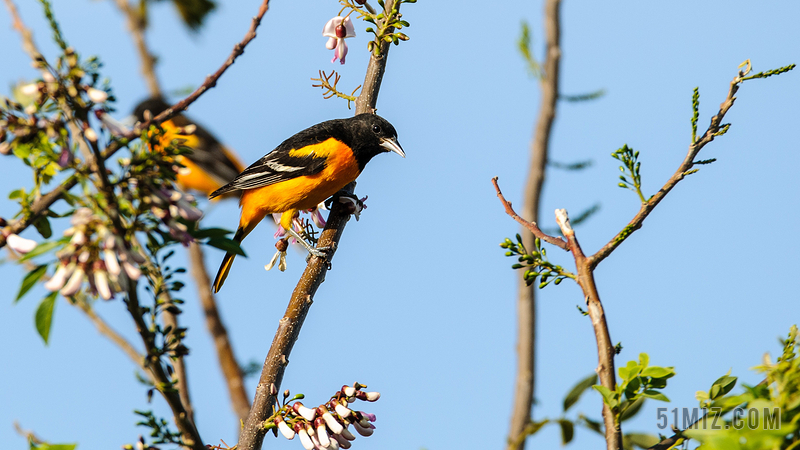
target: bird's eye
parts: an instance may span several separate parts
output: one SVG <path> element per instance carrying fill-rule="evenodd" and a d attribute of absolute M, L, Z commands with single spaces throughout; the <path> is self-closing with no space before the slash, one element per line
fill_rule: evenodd
<path fill-rule="evenodd" d="M 381 131 L 381 127 L 378 125 L 373 125 L 372 130 L 376 133 L 380 133 Z"/>

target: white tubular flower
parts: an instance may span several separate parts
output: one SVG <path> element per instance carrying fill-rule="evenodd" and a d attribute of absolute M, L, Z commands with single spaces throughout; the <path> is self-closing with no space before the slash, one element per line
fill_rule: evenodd
<path fill-rule="evenodd" d="M 370 402 L 373 402 L 377 401 L 380 397 L 382 395 L 378 392 L 367 392 L 366 395 L 366 400 Z"/>
<path fill-rule="evenodd" d="M 109 300 L 113 297 L 113 293 L 109 285 L 108 281 L 108 277 L 105 271 L 101 270 L 94 270 L 94 281 L 99 295 L 105 300 Z"/>
<path fill-rule="evenodd" d="M 141 275 L 141 271 L 127 261 L 122 262 L 122 266 L 126 273 L 128 277 L 132 280 L 138 280 Z"/>
<path fill-rule="evenodd" d="M 316 410 L 305 407 L 301 402 L 296 402 L 293 406 L 294 411 L 299 414 L 309 422 L 313 422 L 316 417 Z"/>
<path fill-rule="evenodd" d="M 97 142 L 98 138 L 98 137 L 95 131 L 91 128 L 87 128 L 84 130 L 84 134 L 85 138 L 92 142 Z"/>
<path fill-rule="evenodd" d="M 38 93 L 38 87 L 37 83 L 30 83 L 19 87 L 19 92 L 24 95 L 27 96 L 32 96 Z"/>
<path fill-rule="evenodd" d="M 327 432 L 325 420 L 321 418 L 317 418 L 314 423 L 315 423 L 316 435 L 319 442 L 322 447 L 329 447 L 331 441 L 330 440 Z"/>
<path fill-rule="evenodd" d="M 337 440 L 333 438 L 330 438 L 329 441 L 329 445 L 327 446 L 328 450 L 337 450 L 340 448 L 339 444 Z"/>
<path fill-rule="evenodd" d="M 344 428 L 342 424 L 337 421 L 333 415 L 330 412 L 326 411 L 321 415 L 324 421 L 334 434 L 340 434 Z"/>
<path fill-rule="evenodd" d="M 356 439 L 354 435 L 345 427 L 340 434 L 345 439 L 348 441 L 353 441 Z M 340 443 L 341 445 L 341 440 Z"/>
<path fill-rule="evenodd" d="M 335 406 L 335 412 L 341 416 L 342 418 L 346 418 L 350 416 L 352 414 L 352 410 L 351 410 L 345 406 L 338 403 Z"/>
<path fill-rule="evenodd" d="M 89 87 L 86 91 L 88 96 L 92 102 L 97 103 L 101 103 L 105 102 L 108 98 L 108 94 L 104 91 L 94 88 Z"/>
<path fill-rule="evenodd" d="M 354 427 L 359 434 L 365 437 L 371 436 L 373 434 L 374 430 L 373 428 L 369 427 L 364 427 L 357 421 L 353 423 Z"/>
<path fill-rule="evenodd" d="M 307 432 L 304 428 L 300 428 L 297 432 L 301 443 L 306 450 L 313 450 L 315 446 Z"/>
<path fill-rule="evenodd" d="M 71 275 L 75 267 L 75 264 L 70 264 L 67 266 L 60 265 L 52 277 L 44 285 L 45 288 L 52 292 L 56 291 L 62 288 L 66 282 L 67 278 Z"/>
<path fill-rule="evenodd" d="M 352 386 L 343 386 L 342 388 L 342 392 L 344 393 L 346 397 L 350 397 L 354 396 L 356 392 L 356 388 Z"/>
<path fill-rule="evenodd" d="M 108 248 L 103 250 L 104 256 L 104 260 L 108 273 L 115 277 L 121 273 L 121 269 L 119 265 L 116 253 L 112 250 Z"/>
<path fill-rule="evenodd" d="M 37 242 L 29 239 L 23 238 L 14 233 L 10 233 L 6 238 L 6 243 L 10 248 L 19 253 L 24 254 L 28 253 L 34 249 L 38 245 Z"/>
<path fill-rule="evenodd" d="M 67 282 L 65 286 L 60 290 L 61 295 L 65 297 L 71 296 L 78 292 L 82 284 L 85 273 L 83 268 L 78 267 L 74 272 Z"/>
<path fill-rule="evenodd" d="M 341 448 L 345 449 L 349 449 L 352 445 L 349 441 L 342 436 L 336 433 L 333 437 L 336 442 L 338 443 Z"/>
<path fill-rule="evenodd" d="M 286 424 L 281 418 L 277 418 L 277 424 L 278 428 L 282 435 L 288 440 L 292 440 L 295 436 L 295 431 Z"/>

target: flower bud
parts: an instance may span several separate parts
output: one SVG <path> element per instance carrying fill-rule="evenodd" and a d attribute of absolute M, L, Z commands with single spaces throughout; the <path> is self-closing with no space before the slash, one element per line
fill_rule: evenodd
<path fill-rule="evenodd" d="M 38 245 L 35 241 L 18 236 L 17 234 L 11 233 L 6 238 L 6 243 L 8 247 L 14 250 L 19 253 L 24 254 L 28 253 L 34 249 Z"/>
<path fill-rule="evenodd" d="M 295 402 L 293 406 L 293 410 L 304 418 L 310 422 L 313 422 L 316 416 L 316 410 L 305 407 L 301 402 Z"/>
<path fill-rule="evenodd" d="M 295 431 L 286 424 L 282 417 L 279 417 L 274 420 L 279 430 L 284 437 L 288 440 L 292 440 L 295 436 Z"/>
<path fill-rule="evenodd" d="M 89 87 L 86 91 L 88 96 L 92 102 L 97 103 L 101 103 L 105 102 L 108 98 L 108 94 L 104 91 L 94 88 Z"/>

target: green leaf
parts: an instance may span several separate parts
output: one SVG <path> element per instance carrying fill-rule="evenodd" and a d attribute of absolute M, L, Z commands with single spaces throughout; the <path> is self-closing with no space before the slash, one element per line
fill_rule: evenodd
<path fill-rule="evenodd" d="M 50 444 L 44 443 L 36 446 L 31 445 L 31 450 L 74 450 L 77 446 L 77 444 Z"/>
<path fill-rule="evenodd" d="M 631 403 L 627 402 L 627 406 L 624 402 L 621 407 L 620 422 L 627 420 L 631 418 L 637 414 L 640 410 L 645 401 L 645 397 L 639 397 Z"/>
<path fill-rule="evenodd" d="M 48 265 L 39 265 L 28 273 L 24 278 L 20 287 L 20 289 L 14 302 L 18 302 L 42 277 L 46 273 Z"/>
<path fill-rule="evenodd" d="M 196 32 L 203 26 L 205 20 L 210 12 L 216 8 L 216 2 L 209 0 L 173 0 L 173 2 L 180 15 L 183 22 L 191 31 Z"/>
<path fill-rule="evenodd" d="M 206 243 L 206 244 L 237 255 L 246 256 L 240 245 L 236 241 L 226 238 L 210 238 Z"/>
<path fill-rule="evenodd" d="M 37 309 L 35 315 L 35 324 L 38 332 L 47 346 L 48 342 L 51 327 L 54 308 L 58 292 L 53 292 L 44 298 Z"/>
<path fill-rule="evenodd" d="M 232 234 L 233 232 L 229 230 L 221 228 L 207 228 L 203 229 L 198 229 L 191 232 L 192 236 L 197 239 L 214 238 L 223 238 L 229 234 Z"/>
<path fill-rule="evenodd" d="M 628 433 L 623 436 L 624 443 L 629 445 L 632 447 L 637 447 L 643 449 L 648 449 L 659 443 L 660 439 L 657 437 L 652 435 L 641 433 Z"/>
<path fill-rule="evenodd" d="M 574 434 L 574 425 L 571 421 L 564 419 L 558 420 L 561 430 L 562 445 L 565 445 L 572 441 Z"/>
<path fill-rule="evenodd" d="M 583 392 L 597 383 L 597 373 L 593 373 L 576 383 L 564 399 L 563 404 L 563 410 L 565 412 L 578 401 Z"/>
<path fill-rule="evenodd" d="M 649 363 L 649 355 L 646 353 L 640 353 L 639 358 L 639 365 L 643 368 L 647 368 Z"/>
<path fill-rule="evenodd" d="M 40 243 L 30 252 L 22 256 L 18 261 L 23 262 L 40 255 L 50 251 L 63 244 L 61 241 L 48 241 Z"/>
<path fill-rule="evenodd" d="M 650 398 L 656 400 L 667 402 L 671 401 L 665 396 L 665 395 L 658 391 L 650 389 L 651 390 L 645 390 L 641 395 L 644 397 Z"/>
<path fill-rule="evenodd" d="M 616 393 L 601 385 L 593 385 L 592 388 L 599 392 L 603 397 L 605 403 L 612 409 L 616 408 L 618 405 L 618 401 L 616 397 Z"/>
<path fill-rule="evenodd" d="M 40 216 L 33 224 L 34 226 L 41 236 L 45 239 L 49 239 L 52 235 L 52 230 L 47 216 Z"/>
<path fill-rule="evenodd" d="M 648 367 L 641 372 L 641 377 L 662 378 L 669 378 L 675 375 L 674 369 L 670 368 L 666 368 L 657 366 Z"/>
<path fill-rule="evenodd" d="M 731 391 L 735 386 L 738 378 L 733 376 L 725 375 L 716 380 L 712 385 L 710 392 L 710 399 L 715 399 L 724 395 Z"/>

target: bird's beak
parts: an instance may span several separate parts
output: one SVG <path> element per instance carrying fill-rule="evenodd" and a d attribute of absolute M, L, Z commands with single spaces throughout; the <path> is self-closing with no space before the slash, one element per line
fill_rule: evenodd
<path fill-rule="evenodd" d="M 383 139 L 380 144 L 381 148 L 382 147 L 388 152 L 390 151 L 396 153 L 405 159 L 405 154 L 402 148 L 398 142 L 396 138 L 392 137 L 394 138 Z"/>

